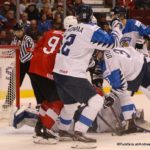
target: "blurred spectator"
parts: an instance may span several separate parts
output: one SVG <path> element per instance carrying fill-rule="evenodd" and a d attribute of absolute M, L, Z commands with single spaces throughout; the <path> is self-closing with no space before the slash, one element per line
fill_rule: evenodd
<path fill-rule="evenodd" d="M 35 3 L 30 3 L 26 9 L 25 11 L 28 15 L 28 17 L 29 21 L 33 19 L 38 20 L 39 16 L 39 13 L 37 8 L 36 7 Z"/>
<path fill-rule="evenodd" d="M 42 33 L 46 31 L 47 31 L 52 28 L 52 21 L 51 20 L 47 20 L 47 15 L 46 14 L 42 14 L 41 19 L 38 23 L 38 29 L 40 33 Z"/>
<path fill-rule="evenodd" d="M 137 9 L 150 9 L 150 0 L 135 0 L 135 4 Z"/>
<path fill-rule="evenodd" d="M 27 29 L 30 25 L 30 21 L 28 19 L 28 14 L 24 12 L 21 16 L 21 19 L 18 21 L 22 24 L 23 24 L 25 31 L 27 30 Z"/>
<path fill-rule="evenodd" d="M 6 45 L 10 44 L 12 39 L 8 37 L 8 36 L 5 30 L 1 30 L 0 33 L 0 45 Z"/>
<path fill-rule="evenodd" d="M 67 0 L 67 6 L 72 7 L 73 7 L 74 0 Z"/>
<path fill-rule="evenodd" d="M 96 16 L 98 17 L 97 18 L 98 26 L 102 27 L 105 22 L 107 22 L 106 19 L 106 14 L 100 14 Z"/>
<path fill-rule="evenodd" d="M 20 3 L 19 7 L 20 11 L 21 16 L 26 9 L 28 5 L 28 1 L 26 0 L 21 0 Z"/>
<path fill-rule="evenodd" d="M 63 22 L 62 18 L 60 14 L 56 14 L 53 24 L 54 28 L 57 30 L 62 30 L 63 28 Z"/>
<path fill-rule="evenodd" d="M 135 7 L 135 0 L 118 0 L 117 5 L 126 7 L 128 9 L 134 9 Z"/>
<path fill-rule="evenodd" d="M 63 6 L 60 2 L 59 4 L 58 2 L 57 9 L 53 11 L 53 18 L 56 19 L 56 17 L 60 16 L 61 19 L 63 19 Z"/>
<path fill-rule="evenodd" d="M 7 13 L 10 9 L 11 11 L 11 3 L 7 1 L 6 0 L 3 4 L 3 5 L 0 11 L 0 15 L 4 16 L 5 18 Z"/>
<path fill-rule="evenodd" d="M 16 24 L 16 20 L 15 15 L 13 10 L 9 10 L 6 14 L 7 21 L 5 25 L 5 29 L 8 31 L 12 30 L 14 25 Z"/>
<path fill-rule="evenodd" d="M 44 3 L 42 10 L 41 9 L 40 15 L 45 14 L 46 14 L 48 20 L 54 19 L 53 18 L 51 8 L 49 5 L 45 4 Z"/>
<path fill-rule="evenodd" d="M 40 12 L 45 4 L 48 5 L 49 8 L 52 8 L 53 7 L 53 3 L 50 1 L 54 1 L 52 0 L 38 0 L 38 4 L 37 2 L 36 7 L 39 11 Z"/>
<path fill-rule="evenodd" d="M 101 25 L 101 28 L 108 33 L 112 32 L 111 31 L 109 23 L 106 21 L 107 22 L 103 22 Z"/>
<path fill-rule="evenodd" d="M 1 15 L 0 16 L 0 32 L 3 28 L 4 30 L 5 25 L 7 21 L 7 19 Z"/>
<path fill-rule="evenodd" d="M 15 13 L 16 11 L 16 0 L 8 0 L 10 3 L 12 11 L 13 9 Z"/>
<path fill-rule="evenodd" d="M 32 21 L 31 19 L 30 25 L 26 30 L 26 34 L 32 37 L 35 43 L 36 43 L 36 42 L 39 38 L 41 35 L 42 34 L 38 31 L 38 27 L 37 22 L 34 18 Z"/>
<path fill-rule="evenodd" d="M 74 10 L 69 8 L 68 10 L 67 8 L 67 16 L 74 16 Z"/>
<path fill-rule="evenodd" d="M 53 8 L 56 10 L 58 5 L 64 6 L 63 5 L 63 0 L 55 0 Z"/>
<path fill-rule="evenodd" d="M 74 5 L 74 9 L 76 9 L 79 5 L 83 3 L 82 0 L 75 0 Z"/>

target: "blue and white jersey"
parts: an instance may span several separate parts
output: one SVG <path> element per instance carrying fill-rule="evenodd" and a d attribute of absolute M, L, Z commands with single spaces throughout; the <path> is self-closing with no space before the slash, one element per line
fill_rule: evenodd
<path fill-rule="evenodd" d="M 65 31 L 64 36 L 60 50 L 60 53 L 57 54 L 54 68 L 54 72 L 64 75 L 82 78 L 86 78 L 86 70 L 88 67 L 90 59 L 95 49 L 100 50 L 112 49 L 113 48 L 119 45 L 119 42 L 122 36 L 122 34 L 119 28 L 117 26 L 111 34 L 109 34 L 106 32 L 102 30 L 96 25 L 90 24 L 80 23 L 75 26 L 70 27 L 69 29 Z"/>
<path fill-rule="evenodd" d="M 148 27 L 143 24 L 139 21 L 134 19 L 127 19 L 126 26 L 124 28 L 122 32 L 123 36 L 121 39 L 120 43 L 122 47 L 126 47 L 131 46 L 135 47 L 135 45 L 138 39 L 143 39 L 143 36 L 150 36 L 150 27 Z M 145 50 L 147 50 L 146 45 L 144 47 Z"/>
<path fill-rule="evenodd" d="M 113 90 L 114 90 L 117 95 L 122 95 L 120 96 L 125 97 L 125 95 L 128 95 L 128 90 L 127 92 L 128 85 L 127 81 L 133 81 L 138 76 L 142 69 L 144 62 L 144 55 L 138 52 L 132 47 L 127 47 L 129 48 L 116 48 L 112 50 L 109 50 L 105 51 L 104 56 L 104 61 L 102 61 L 99 63 L 100 67 L 101 68 L 103 73 L 103 77 L 109 82 Z"/>

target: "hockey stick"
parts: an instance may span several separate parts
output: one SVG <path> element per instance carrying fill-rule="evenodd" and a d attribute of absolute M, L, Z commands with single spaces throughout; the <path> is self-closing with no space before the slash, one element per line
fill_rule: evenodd
<path fill-rule="evenodd" d="M 118 117 L 113 107 L 111 106 L 109 107 L 115 118 L 118 124 L 120 129 L 122 130 L 122 125 L 119 118 Z M 102 88 L 102 92 L 105 97 L 105 93 Z M 115 95 L 117 98 L 119 97 L 115 94 Z"/>
<path fill-rule="evenodd" d="M 114 116 L 119 126 L 119 128 L 117 128 L 117 129 L 112 127 L 99 113 L 98 115 L 103 122 L 110 128 L 112 132 L 116 133 L 116 135 L 122 135 L 122 126 L 120 121 L 115 111 L 114 112 L 114 108 L 111 106 L 110 108 L 112 113 L 113 113 Z M 102 93 L 104 97 L 106 95 L 104 91 L 102 90 L 104 89 L 99 89 Z"/>
<path fill-rule="evenodd" d="M 122 134 L 121 130 L 116 129 L 111 126 L 98 112 L 98 117 L 110 128 L 112 132 L 119 136 L 123 135 Z"/>
<path fill-rule="evenodd" d="M 120 121 L 115 111 L 114 112 L 114 108 L 112 106 L 110 107 L 109 107 L 115 118 L 118 124 L 120 129 L 122 128 L 121 122 Z"/>

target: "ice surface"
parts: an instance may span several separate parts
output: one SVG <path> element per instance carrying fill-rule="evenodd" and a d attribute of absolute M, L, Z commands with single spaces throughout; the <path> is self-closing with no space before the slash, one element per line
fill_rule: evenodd
<path fill-rule="evenodd" d="M 71 146 L 73 142 L 59 142 L 58 144 L 54 145 L 46 145 L 34 144 L 33 141 L 32 137 L 34 130 L 33 128 L 26 126 L 25 126 L 20 129 L 14 129 L 13 127 L 9 127 L 7 122 L 5 121 L 1 121 L 0 119 L 0 150 L 72 150 Z M 96 150 L 150 150 L 150 133 L 136 133 L 128 135 L 120 136 L 112 136 L 111 133 L 99 134 L 101 133 L 95 134 L 96 133 L 92 134 L 89 134 L 93 137 L 96 137 L 98 141 L 98 146 Z M 150 121 L 150 101 L 143 95 L 137 95 L 133 97 L 133 100 L 138 108 L 144 108 L 145 114 L 145 119 L 149 121 Z M 25 103 L 28 103 L 28 100 L 24 100 Z"/>

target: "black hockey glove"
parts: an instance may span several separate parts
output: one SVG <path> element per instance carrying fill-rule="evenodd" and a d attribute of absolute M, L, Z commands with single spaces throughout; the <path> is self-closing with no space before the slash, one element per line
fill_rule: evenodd
<path fill-rule="evenodd" d="M 142 50 L 143 48 L 143 47 L 145 40 L 142 39 L 138 39 L 136 42 L 135 47 L 135 49 Z"/>
<path fill-rule="evenodd" d="M 114 98 L 112 96 L 108 95 L 109 96 L 105 96 L 104 102 L 103 107 L 104 105 L 104 109 L 108 107 L 111 107 L 114 103 Z"/>

